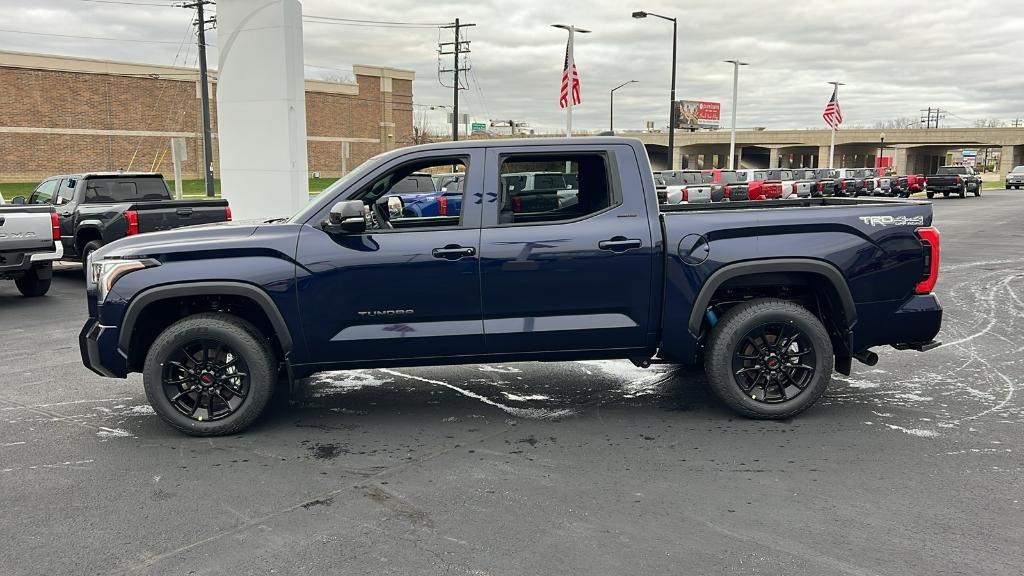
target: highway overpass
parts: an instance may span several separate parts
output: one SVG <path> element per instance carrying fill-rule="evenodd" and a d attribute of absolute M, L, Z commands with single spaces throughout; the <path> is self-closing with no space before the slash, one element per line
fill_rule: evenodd
<path fill-rule="evenodd" d="M 883 156 L 891 157 L 899 173 L 929 173 L 947 161 L 947 154 L 955 154 L 955 160 L 963 149 L 978 150 L 978 163 L 983 161 L 986 149 L 991 157 L 999 156 L 998 172 L 1004 174 L 1014 166 L 1024 164 L 1024 128 L 941 128 L 937 129 L 852 129 L 837 131 L 834 168 L 874 166 L 881 144 L 881 133 L 885 134 Z M 828 167 L 830 130 L 746 130 L 737 132 L 737 154 L 743 167 Z M 677 130 L 675 134 L 675 165 L 696 168 L 726 167 L 728 163 L 730 132 L 726 129 L 715 131 L 686 132 Z M 668 133 L 618 132 L 618 135 L 638 137 L 645 143 L 655 169 L 664 169 L 667 163 Z"/>

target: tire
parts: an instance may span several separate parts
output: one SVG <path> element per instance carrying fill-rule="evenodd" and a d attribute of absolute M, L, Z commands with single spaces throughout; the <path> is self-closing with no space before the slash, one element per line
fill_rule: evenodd
<path fill-rule="evenodd" d="M 950 195 L 950 192 L 946 191 L 944 192 L 943 193 L 943 197 L 948 199 Z"/>
<path fill-rule="evenodd" d="M 934 196 L 934 192 L 926 192 L 926 196 L 928 199 L 932 199 Z"/>
<path fill-rule="evenodd" d="M 143 370 L 144 384 L 147 398 L 156 413 L 173 428 L 192 436 L 217 436 L 234 434 L 246 428 L 261 415 L 273 394 L 277 380 L 275 355 L 270 345 L 254 325 L 238 317 L 222 313 L 203 313 L 190 316 L 175 322 L 158 335 L 147 353 Z M 216 353 L 206 362 L 208 352 L 216 344 Z"/>
<path fill-rule="evenodd" d="M 982 183 L 979 182 L 977 186 L 975 191 L 973 193 L 975 197 L 980 197 L 981 195 L 982 187 Z"/>
<path fill-rule="evenodd" d="M 22 276 L 14 280 L 16 286 L 23 296 L 28 297 L 37 297 L 45 295 L 51 286 L 52 278 L 41 279 L 39 275 L 39 271 L 42 267 L 33 267 Z M 43 268 L 53 266 L 47 263 Z"/>
<path fill-rule="evenodd" d="M 960 198 L 964 198 L 966 197 L 967 189 L 967 185 L 965 184 L 958 190 L 958 194 Z"/>
<path fill-rule="evenodd" d="M 723 315 L 711 334 L 705 354 L 705 371 L 712 390 L 726 404 L 740 415 L 757 419 L 784 419 L 795 415 L 812 406 L 825 391 L 830 381 L 834 363 L 833 351 L 828 333 L 818 318 L 805 308 L 793 302 L 764 297 L 736 306 Z M 789 339 L 791 346 L 775 347 L 778 341 Z M 747 391 L 740 387 L 749 383 L 753 377 L 753 383 Z M 766 382 L 759 386 L 758 382 L 765 374 Z M 755 363 L 766 361 L 767 366 Z M 787 381 L 793 384 L 780 384 Z"/>
<path fill-rule="evenodd" d="M 85 244 L 82 250 L 81 257 L 83 269 L 83 275 L 88 275 L 88 258 L 91 253 L 103 246 L 102 240 L 94 240 Z"/>

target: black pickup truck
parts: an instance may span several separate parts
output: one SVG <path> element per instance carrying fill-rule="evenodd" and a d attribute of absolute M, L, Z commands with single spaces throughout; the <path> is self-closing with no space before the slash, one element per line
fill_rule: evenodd
<path fill-rule="evenodd" d="M 91 252 L 117 239 L 143 233 L 167 230 L 193 225 L 231 221 L 231 212 L 226 200 L 174 200 L 162 175 L 158 173 L 99 172 L 93 173 L 52 176 L 40 183 L 27 200 L 20 196 L 12 199 L 12 204 L 54 205 L 58 216 L 64 259 L 85 262 Z"/>
<path fill-rule="evenodd" d="M 974 172 L 972 167 L 960 165 L 938 167 L 937 173 L 926 177 L 926 196 L 931 199 L 936 193 L 942 193 L 947 199 L 951 193 L 956 193 L 963 199 L 969 191 L 977 197 L 981 195 L 982 183 L 981 177 Z"/>

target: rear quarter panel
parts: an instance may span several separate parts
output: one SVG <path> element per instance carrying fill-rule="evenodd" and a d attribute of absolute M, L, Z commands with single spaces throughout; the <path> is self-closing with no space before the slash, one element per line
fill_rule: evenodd
<path fill-rule="evenodd" d="M 699 292 L 712 273 L 728 265 L 758 259 L 804 258 L 827 263 L 839 270 L 847 282 L 854 299 L 858 315 L 853 335 L 855 347 L 863 348 L 885 339 L 884 326 L 894 312 L 911 294 L 921 275 L 924 260 L 921 244 L 914 232 L 917 227 L 931 225 L 931 208 L 926 203 L 882 202 L 874 204 L 680 212 L 665 214 L 666 244 L 666 291 L 662 346 L 663 350 L 685 362 L 695 360 L 698 349 L 696 337 L 688 329 L 689 315 Z M 698 265 L 684 261 L 679 248 L 685 237 L 694 233 L 706 238 L 709 248 L 707 259 Z M 919 217 L 920 224 L 900 225 L 884 224 L 889 216 Z"/>

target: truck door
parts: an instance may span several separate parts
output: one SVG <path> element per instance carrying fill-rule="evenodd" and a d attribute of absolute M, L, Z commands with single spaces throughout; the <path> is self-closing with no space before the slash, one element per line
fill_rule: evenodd
<path fill-rule="evenodd" d="M 496 147 L 488 149 L 481 247 L 481 280 L 486 348 L 489 353 L 532 352 L 642 348 L 648 331 L 654 251 L 649 218 L 633 151 L 627 146 L 577 146 Z M 562 190 L 501 185 L 502 174 L 555 171 L 570 174 L 568 181 L 576 183 L 574 188 Z"/>
<path fill-rule="evenodd" d="M 390 217 L 391 229 L 372 228 L 361 234 L 328 234 L 320 226 L 331 205 L 301 228 L 297 251 L 297 295 L 310 358 L 313 363 L 338 364 L 385 359 L 410 359 L 481 354 L 484 346 L 480 298 L 479 253 L 480 220 L 479 191 L 483 180 L 484 148 L 465 150 L 422 153 L 397 158 L 365 175 L 331 201 L 359 199 L 371 203 L 377 198 L 393 196 L 406 197 L 420 208 L 430 201 L 429 195 L 442 192 L 426 190 L 409 194 L 391 193 L 395 183 L 418 171 L 451 172 L 456 165 L 467 169 L 465 201 L 456 202 L 450 190 L 443 206 L 421 211 L 408 210 Z"/>

